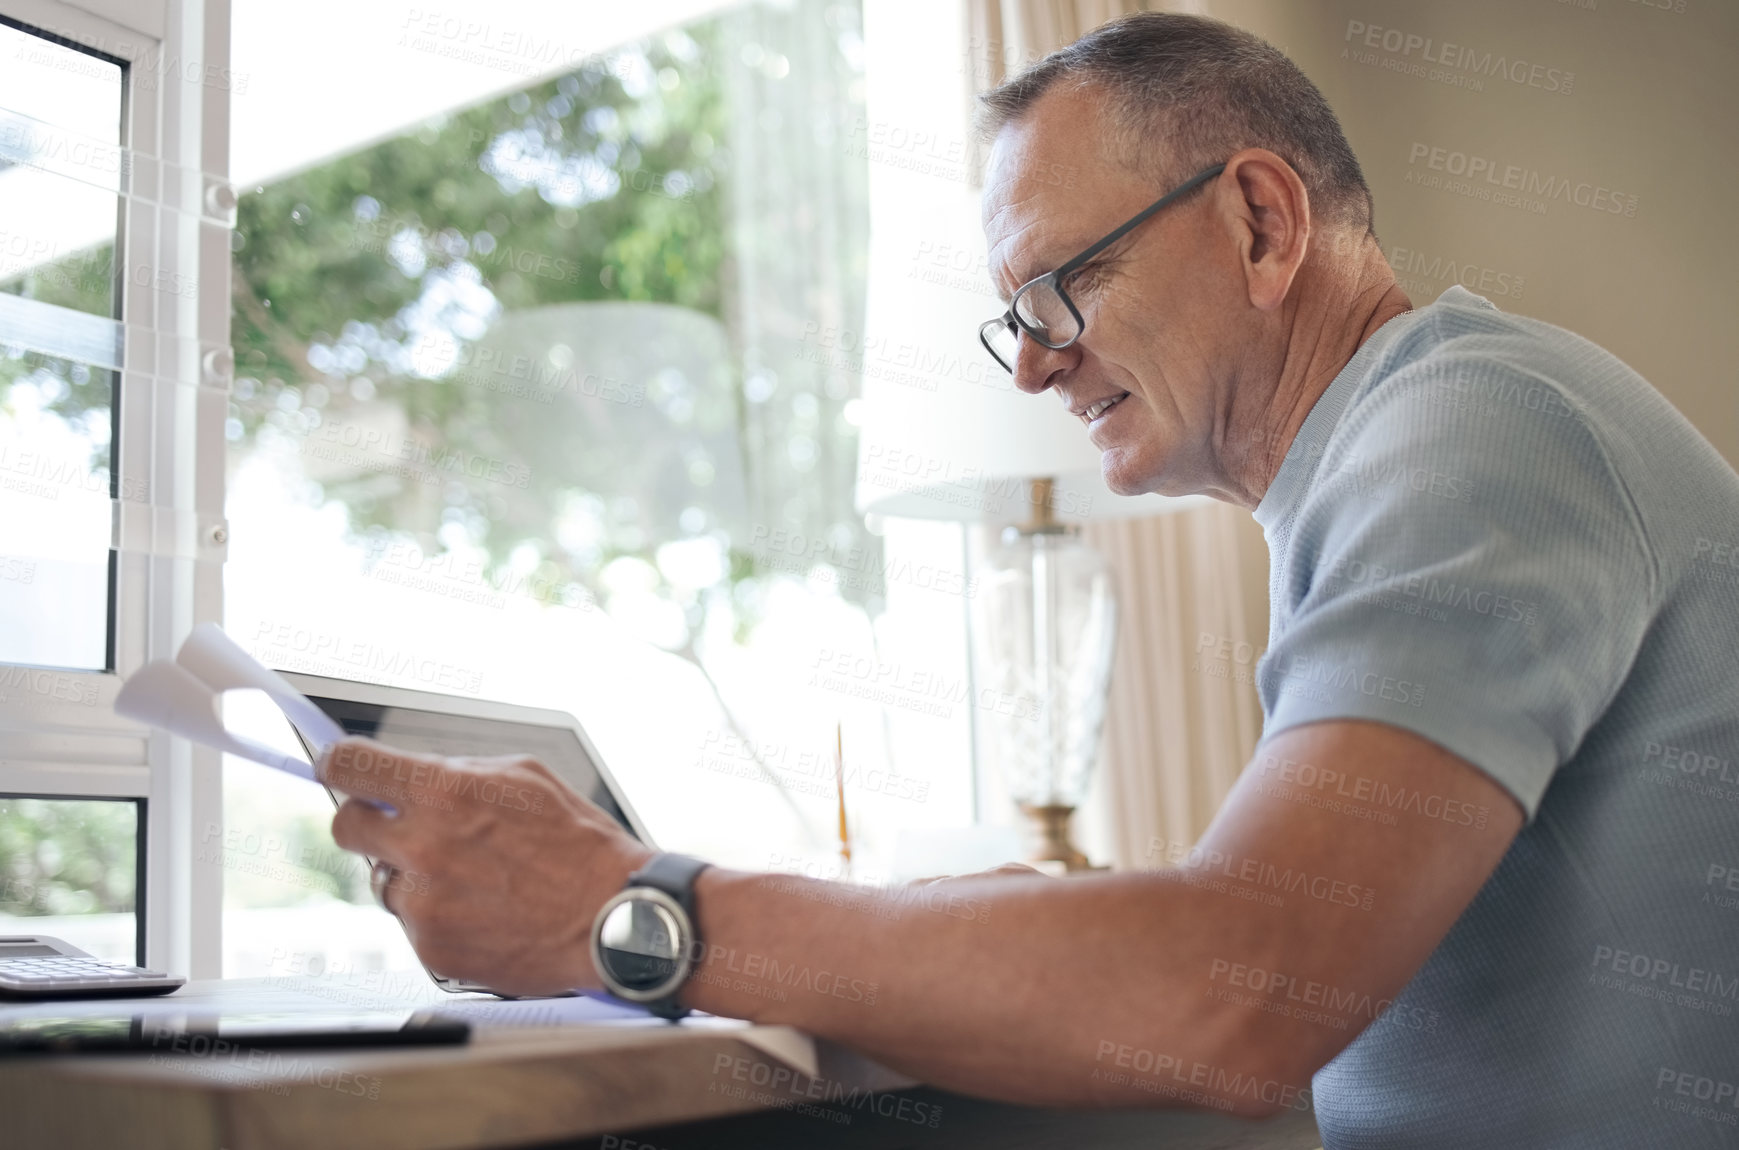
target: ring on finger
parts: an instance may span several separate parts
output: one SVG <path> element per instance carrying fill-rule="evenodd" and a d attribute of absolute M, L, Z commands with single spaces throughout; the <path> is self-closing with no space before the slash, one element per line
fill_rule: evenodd
<path fill-rule="evenodd" d="M 370 876 L 370 887 L 376 902 L 389 913 L 394 913 L 387 901 L 387 891 L 395 880 L 397 872 L 393 865 L 384 861 L 378 861 L 373 866 Z"/>

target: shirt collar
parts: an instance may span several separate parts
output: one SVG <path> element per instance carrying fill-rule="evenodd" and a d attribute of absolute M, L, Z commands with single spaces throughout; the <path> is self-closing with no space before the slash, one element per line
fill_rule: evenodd
<path fill-rule="evenodd" d="M 1394 316 L 1367 338 L 1316 401 L 1290 445 L 1278 471 L 1252 516 L 1271 537 L 1274 527 L 1288 519 L 1307 490 L 1328 443 L 1356 389 L 1386 347 L 1425 310 L 1417 309 Z M 1456 285 L 1440 296 L 1440 303 L 1457 291 L 1473 300 L 1484 301 Z M 1462 303 L 1461 299 L 1450 299 L 1450 303 Z"/>

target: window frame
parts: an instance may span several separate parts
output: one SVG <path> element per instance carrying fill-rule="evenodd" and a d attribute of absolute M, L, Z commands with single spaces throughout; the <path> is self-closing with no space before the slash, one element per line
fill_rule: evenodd
<path fill-rule="evenodd" d="M 167 0 L 122 11 L 102 0 L 84 0 L 104 15 L 59 0 L 0 0 L 0 14 L 32 31 L 125 62 L 121 138 L 130 160 L 117 224 L 115 262 L 121 306 L 117 325 L 121 357 L 111 444 L 112 497 L 142 491 L 144 499 L 113 497 L 108 671 L 28 670 L 29 689 L 0 700 L 0 792 L 45 797 L 138 799 L 142 853 L 136 898 L 147 965 L 203 979 L 220 975 L 222 872 L 215 860 L 200 861 L 199 843 L 222 819 L 220 755 L 116 717 L 112 705 L 123 678 L 148 660 L 171 657 L 194 624 L 222 619 L 222 570 L 229 530 L 223 519 L 226 415 L 234 360 L 229 345 L 230 236 L 236 195 L 228 183 L 229 90 L 188 80 L 166 62 L 199 61 L 194 75 L 229 74 L 230 0 Z M 143 288 L 130 275 L 134 268 L 150 269 Z M 195 293 L 162 290 L 192 280 Z"/>

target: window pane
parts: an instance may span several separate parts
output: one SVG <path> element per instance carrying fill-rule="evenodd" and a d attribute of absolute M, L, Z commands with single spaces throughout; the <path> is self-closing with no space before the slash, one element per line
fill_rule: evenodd
<path fill-rule="evenodd" d="M 122 66 L 0 23 L 0 137 L 6 141 L 6 158 L 0 163 L 0 292 L 42 300 L 109 318 L 116 314 L 113 255 L 118 203 L 114 192 L 76 179 L 84 144 L 96 143 L 112 148 L 121 143 Z M 94 158 L 111 160 L 114 153 L 102 150 Z"/>
<path fill-rule="evenodd" d="M 118 297 L 113 255 L 119 204 L 110 172 L 80 170 L 81 156 L 113 160 L 121 140 L 122 68 L 117 64 L 0 23 L 0 376 L 0 519 L 8 528 L 0 549 L 0 663 L 102 670 L 108 663 L 111 496 L 143 498 L 143 492 L 114 491 L 110 417 L 115 407 L 113 359 L 79 362 L 92 346 L 114 348 Z"/>
<path fill-rule="evenodd" d="M 12 349 L 0 351 L 0 521 L 7 525 L 0 553 L 0 663 L 99 669 L 106 664 L 109 551 L 111 528 L 110 415 L 113 396 L 113 372 Z M 142 492 L 122 486 L 121 497 L 143 498 Z"/>
<path fill-rule="evenodd" d="M 130 962 L 142 962 L 138 947 L 136 868 L 142 804 L 132 800 L 44 799 L 0 796 L 0 933 L 41 934 L 59 938 L 101 958 Z"/>
<path fill-rule="evenodd" d="M 876 870 L 904 826 L 970 822 L 964 789 L 941 786 L 934 739 L 899 748 L 870 693 L 806 683 L 820 648 L 874 666 L 886 601 L 882 542 L 853 510 L 869 181 L 864 152 L 861 17 L 856 3 L 798 0 L 785 5 L 745 4 L 614 49 L 470 108 L 447 109 L 432 86 L 425 120 L 396 138 L 314 164 L 245 195 L 238 210 L 230 553 L 224 596 L 229 630 L 266 663 L 289 670 L 556 708 L 578 716 L 660 845 L 747 867 L 832 848 L 837 818 L 832 757 L 842 723 L 857 857 Z M 243 763 L 226 788 L 227 817 L 253 830 L 279 806 L 254 799 L 274 784 Z M 918 589 L 944 605 L 940 617 L 960 619 L 960 594 Z M 374 82 L 389 85 L 403 53 L 383 52 Z M 965 705 L 943 720 L 965 728 Z"/>

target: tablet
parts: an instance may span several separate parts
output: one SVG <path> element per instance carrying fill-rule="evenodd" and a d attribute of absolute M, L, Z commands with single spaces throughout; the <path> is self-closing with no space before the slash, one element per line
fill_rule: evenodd
<path fill-rule="evenodd" d="M 492 757 L 521 754 L 539 759 L 571 788 L 597 805 L 648 848 L 658 849 L 576 718 L 562 712 L 289 672 L 283 676 L 341 726 L 347 735 L 363 736 L 409 751 L 452 756 Z M 447 978 L 429 969 L 430 978 L 443 989 L 454 993 L 474 992 L 497 993 L 486 986 Z M 301 742 L 311 757 L 313 749 Z"/>
<path fill-rule="evenodd" d="M 153 1053 L 167 1055 L 222 1056 L 233 1051 L 463 1044 L 471 1031 L 467 1021 L 424 1010 L 273 1013 L 255 1012 L 140 1013 L 136 1007 L 118 1003 L 111 1011 L 0 1013 L 0 1056 L 95 1053 Z"/>

